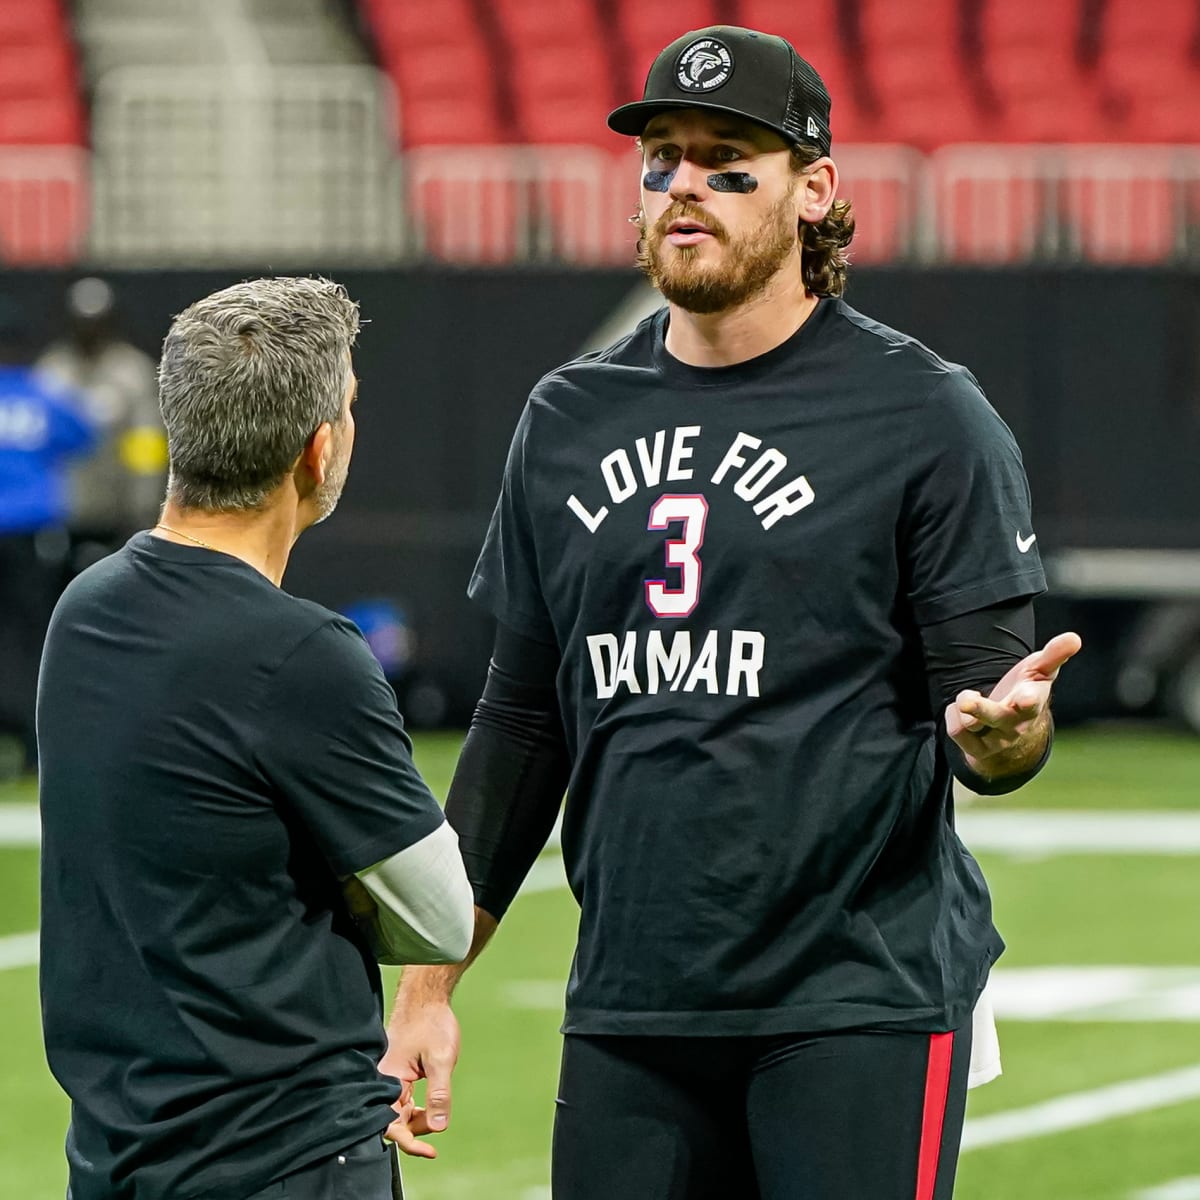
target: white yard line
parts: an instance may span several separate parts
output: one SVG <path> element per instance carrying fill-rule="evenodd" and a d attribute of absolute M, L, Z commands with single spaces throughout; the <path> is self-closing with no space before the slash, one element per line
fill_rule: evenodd
<path fill-rule="evenodd" d="M 1076 811 L 1058 810 L 996 811 L 981 805 L 959 812 L 956 825 L 961 839 L 973 851 L 1022 855 L 1071 854 L 1156 855 L 1183 856 L 1200 854 L 1200 814 L 1190 812 Z"/>
<path fill-rule="evenodd" d="M 1080 854 L 1153 855 L 1185 856 L 1200 854 L 1200 813 L 1166 811 L 1024 810 L 999 810 L 981 803 L 958 813 L 959 834 L 972 850 L 1013 855 Z M 0 804 L 0 847 L 35 846 L 40 841 L 37 804 Z M 554 850 L 560 845 L 557 827 L 548 846 Z"/>
<path fill-rule="evenodd" d="M 1024 1108 L 967 1120 L 961 1148 L 965 1151 L 1055 1134 L 1200 1098 L 1200 1064 L 1191 1067 L 1133 1080 L 1089 1091 L 1070 1094 Z"/>
<path fill-rule="evenodd" d="M 40 824 L 37 804 L 0 804 L 0 847 L 18 847 L 37 846 L 40 842 Z"/>
<path fill-rule="evenodd" d="M 1131 1200 L 1200 1200 L 1200 1175 L 1176 1180 L 1147 1190 L 1136 1192 L 1131 1196 Z"/>
<path fill-rule="evenodd" d="M 24 967 L 35 965 L 39 960 L 39 932 L 35 931 L 0 937 L 0 970 Z"/>
<path fill-rule="evenodd" d="M 1107 965 L 1103 966 L 1059 966 L 1028 968 L 999 968 L 990 975 L 989 992 L 997 1018 L 1005 1022 L 1200 1022 L 1200 967 L 1156 967 Z M 566 982 L 561 979 L 527 979 L 505 982 L 500 992 L 503 1002 L 512 1008 L 562 1012 Z"/>

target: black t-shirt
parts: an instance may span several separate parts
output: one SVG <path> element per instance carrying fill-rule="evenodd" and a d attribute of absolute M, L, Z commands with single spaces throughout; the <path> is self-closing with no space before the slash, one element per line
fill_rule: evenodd
<path fill-rule="evenodd" d="M 346 911 L 337 879 L 380 861 L 436 830 L 444 817 L 416 770 L 391 689 L 354 625 L 317 605 L 289 596 L 237 558 L 142 535 L 71 583 L 56 609 L 44 650 L 38 715 L 43 829 L 41 989 L 47 1054 L 52 1071 L 73 1102 L 68 1152 L 73 1200 L 231 1200 L 387 1127 L 397 1088 L 375 1068 L 383 1049 L 380 973 Z"/>
<path fill-rule="evenodd" d="M 567 991 L 568 1033 L 758 1034 L 858 1027 L 955 1028 L 965 1020 L 1000 949 L 981 872 L 954 834 L 948 769 L 928 696 L 918 627 L 1043 589 L 1024 470 L 1014 440 L 968 372 L 835 300 L 824 300 L 795 336 L 760 358 L 722 369 L 689 368 L 664 350 L 665 309 L 615 346 L 554 371 L 537 385 L 516 430 L 497 507 L 470 592 L 507 626 L 560 647 L 559 695 L 573 766 L 562 832 L 568 878 L 582 909 L 579 942 Z"/>

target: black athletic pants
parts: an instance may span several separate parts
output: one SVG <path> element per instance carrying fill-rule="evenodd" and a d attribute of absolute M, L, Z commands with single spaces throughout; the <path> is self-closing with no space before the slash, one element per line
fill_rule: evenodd
<path fill-rule="evenodd" d="M 378 1135 L 351 1146 L 341 1153 L 288 1175 L 254 1194 L 246 1200 L 394 1200 L 403 1200 L 399 1182 L 399 1169 L 395 1148 Z"/>
<path fill-rule="evenodd" d="M 553 1146 L 553 1198 L 562 1200 L 951 1200 L 962 1129 L 970 1054 L 970 1023 L 961 1031 L 946 1034 L 873 1032 L 746 1038 L 565 1037 Z"/>

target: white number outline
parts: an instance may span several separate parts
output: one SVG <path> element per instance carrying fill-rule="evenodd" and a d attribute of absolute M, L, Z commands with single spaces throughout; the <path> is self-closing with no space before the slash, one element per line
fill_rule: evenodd
<path fill-rule="evenodd" d="M 697 553 L 703 545 L 709 506 L 705 495 L 667 493 L 659 497 L 650 508 L 647 531 L 668 530 L 672 524 L 683 522 L 682 538 L 665 540 L 664 550 L 665 566 L 681 570 L 680 587 L 669 587 L 664 579 L 644 579 L 644 596 L 647 605 L 656 617 L 677 619 L 689 616 L 698 605 L 703 564 Z M 691 601 L 685 609 L 676 611 L 671 599 L 690 597 Z"/>

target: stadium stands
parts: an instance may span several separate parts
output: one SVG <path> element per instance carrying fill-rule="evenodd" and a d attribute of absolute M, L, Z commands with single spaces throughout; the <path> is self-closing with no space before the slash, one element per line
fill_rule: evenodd
<path fill-rule="evenodd" d="M 85 155 L 77 148 L 85 142 L 85 124 L 77 84 L 74 54 L 64 10 L 58 0 L 0 0 L 0 262 L 15 264 L 66 263 L 78 256 L 86 228 L 87 172 Z"/>
<path fill-rule="evenodd" d="M 58 0 L 0 0 L 0 145 L 81 144 L 84 140 L 84 122 L 77 90 L 72 47 L 65 16 Z"/>
<path fill-rule="evenodd" d="M 333 231 L 322 215 L 317 244 L 352 247 L 358 228 L 374 228 L 371 253 L 420 254 L 457 261 L 628 261 L 634 172 L 623 169 L 628 144 L 605 129 L 606 111 L 639 89 L 655 52 L 680 33 L 722 20 L 780 32 L 818 67 L 833 94 L 834 153 L 859 214 L 858 262 L 883 262 L 912 257 L 1007 263 L 1038 257 L 1147 263 L 1189 257 L 1200 247 L 1200 0 L 805 0 L 680 0 L 668 6 L 625 0 L 255 0 L 239 6 L 198 5 L 184 0 L 8 0 L 0 0 L 0 147 L 84 146 L 89 139 L 78 80 L 96 97 L 96 155 L 55 171 L 43 195 L 60 195 L 82 162 L 91 164 L 101 252 L 153 261 L 160 213 L 169 257 L 214 254 L 224 217 L 242 204 L 243 180 L 216 181 L 256 156 L 216 137 L 232 116 L 216 99 L 197 100 L 193 67 L 227 70 L 262 118 L 278 125 L 276 160 L 286 143 L 288 186 L 252 193 L 298 210 L 290 218 L 259 219 L 261 253 L 274 254 L 285 231 L 289 254 L 311 237 L 298 211 L 307 189 L 328 200 L 349 168 L 334 136 L 319 160 L 304 154 L 303 72 L 310 70 L 324 124 L 354 130 L 353 154 L 372 160 L 362 171 L 373 215 L 346 216 L 347 228 Z M 47 203 L 39 250 L 26 217 L 17 237 L 12 214 L 37 202 L 27 173 L 40 158 L 0 156 L 0 187 L 8 187 L 0 254 L 9 261 L 48 261 L 79 252 L 78 204 Z M 393 214 L 412 236 L 383 232 L 392 176 L 403 176 L 407 212 Z M 121 72 L 151 64 L 163 71 L 156 82 Z M 191 245 L 179 238 L 206 223 L 212 228 Z M 351 209 L 340 199 L 328 209 L 337 222 Z M 271 94 L 298 108 L 285 117 Z"/>
<path fill-rule="evenodd" d="M 401 136 L 404 145 L 470 145 L 512 140 L 512 131 L 501 115 L 494 81 L 500 66 L 499 58 L 488 45 L 473 0 L 441 0 L 437 3 L 397 3 L 393 0 L 364 0 L 364 10 L 383 65 L 397 89 L 402 117 Z"/>

